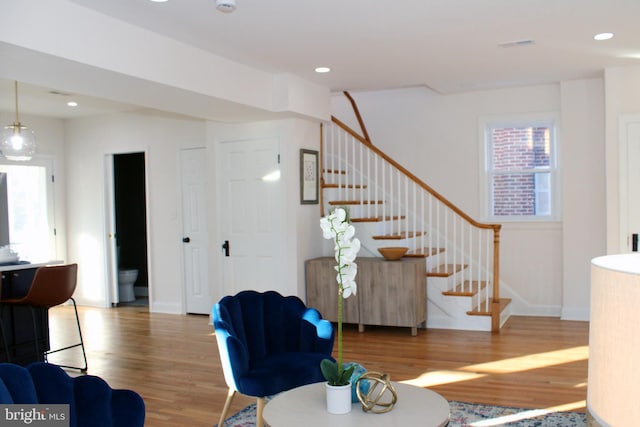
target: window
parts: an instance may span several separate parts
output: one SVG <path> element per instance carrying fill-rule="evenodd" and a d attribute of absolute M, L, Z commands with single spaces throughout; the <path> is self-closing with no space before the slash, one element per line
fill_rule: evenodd
<path fill-rule="evenodd" d="M 557 167 L 556 150 L 556 126 L 553 118 L 542 120 L 509 120 L 484 124 L 485 164 L 483 177 L 485 192 L 486 213 L 488 217 L 500 220 L 557 220 L 559 215 L 558 208 L 556 182 Z"/>
<path fill-rule="evenodd" d="M 55 253 L 55 245 L 53 229 L 53 204 L 51 175 L 52 177 L 50 162 L 33 160 L 27 163 L 0 163 L 0 175 L 6 184 L 6 210 L 1 217 L 8 223 L 9 242 L 11 249 L 18 253 L 21 260 L 38 261 L 51 260 Z M 6 223 L 1 227 L 7 227 Z"/>

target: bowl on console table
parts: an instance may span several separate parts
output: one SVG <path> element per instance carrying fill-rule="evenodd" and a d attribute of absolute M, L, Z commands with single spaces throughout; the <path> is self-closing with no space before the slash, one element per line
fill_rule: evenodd
<path fill-rule="evenodd" d="M 394 260 L 398 260 L 405 255 L 409 248 L 407 247 L 382 247 L 377 249 L 386 260 L 390 261 Z"/>

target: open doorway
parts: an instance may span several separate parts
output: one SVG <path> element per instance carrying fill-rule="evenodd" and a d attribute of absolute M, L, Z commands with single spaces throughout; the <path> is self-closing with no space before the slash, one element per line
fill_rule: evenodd
<path fill-rule="evenodd" d="M 143 152 L 113 155 L 113 176 L 115 225 L 118 292 L 118 306 L 128 305 L 149 306 L 149 290 L 147 248 L 147 216 L 146 207 L 145 156 Z"/>

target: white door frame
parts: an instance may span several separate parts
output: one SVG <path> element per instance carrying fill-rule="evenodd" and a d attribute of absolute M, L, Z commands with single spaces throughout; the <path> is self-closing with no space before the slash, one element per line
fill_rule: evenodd
<path fill-rule="evenodd" d="M 153 282 L 151 249 L 152 245 L 151 243 L 152 237 L 150 230 L 149 181 L 149 173 L 148 150 L 140 150 L 108 153 L 104 155 L 104 178 L 105 198 L 104 229 L 106 232 L 105 240 L 106 244 L 105 251 L 105 270 L 107 274 L 105 284 L 105 295 L 107 299 L 104 306 L 114 306 L 119 302 L 118 293 L 118 268 L 115 217 L 115 199 L 114 176 L 113 172 L 114 164 L 114 156 L 119 154 L 144 153 L 145 183 L 145 201 L 147 248 L 146 247 L 149 300 L 149 312 L 153 311 Z"/>
<path fill-rule="evenodd" d="M 640 125 L 640 115 L 635 114 L 620 115 L 619 122 L 619 204 L 619 248 L 620 252 L 631 252 L 631 246 L 629 224 L 629 193 L 630 189 L 628 188 L 629 158 L 628 154 L 629 148 L 628 130 L 629 126 L 635 124 Z"/>
<path fill-rule="evenodd" d="M 114 305 L 119 302 L 118 285 L 118 267 L 115 216 L 115 196 L 113 162 L 114 162 L 114 154 L 106 154 L 104 157 L 104 175 L 105 197 L 105 229 L 106 233 L 105 240 L 106 246 L 105 250 L 106 276 L 106 292 L 107 300 L 105 306 Z"/>

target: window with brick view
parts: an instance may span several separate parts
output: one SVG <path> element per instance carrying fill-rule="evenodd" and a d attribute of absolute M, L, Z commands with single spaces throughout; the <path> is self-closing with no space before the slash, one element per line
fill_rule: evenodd
<path fill-rule="evenodd" d="M 542 126 L 492 127 L 488 135 L 490 139 L 490 163 L 489 167 L 491 203 L 491 216 L 498 217 L 550 217 L 553 213 L 552 195 L 553 151 L 553 129 L 551 125 Z"/>

